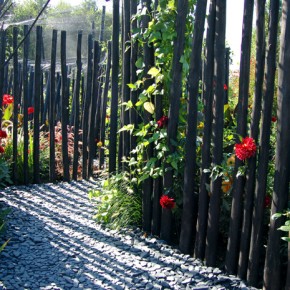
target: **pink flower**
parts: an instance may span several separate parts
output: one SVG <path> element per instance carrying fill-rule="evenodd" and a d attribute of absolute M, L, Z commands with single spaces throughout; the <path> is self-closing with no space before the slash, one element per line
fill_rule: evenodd
<path fill-rule="evenodd" d="M 166 116 L 162 116 L 157 122 L 158 128 L 163 128 L 167 126 L 168 122 L 168 117 Z"/>
<path fill-rule="evenodd" d="M 162 208 L 168 209 L 172 209 L 174 208 L 176 204 L 173 198 L 171 198 L 167 195 L 162 195 L 160 199 L 160 204 Z"/>
<path fill-rule="evenodd" d="M 243 161 L 251 157 L 255 156 L 257 148 L 256 147 L 255 141 L 253 138 L 249 137 L 244 137 L 246 138 L 243 138 L 242 142 L 235 145 L 235 153 L 238 159 L 242 160 Z"/>

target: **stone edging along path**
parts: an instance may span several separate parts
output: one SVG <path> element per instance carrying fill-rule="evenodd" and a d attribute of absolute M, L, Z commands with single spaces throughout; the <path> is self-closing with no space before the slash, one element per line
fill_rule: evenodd
<path fill-rule="evenodd" d="M 110 230 L 96 223 L 92 218 L 95 211 L 94 204 L 90 203 L 87 196 L 88 189 L 100 187 L 100 181 L 82 181 L 78 182 L 11 187 L 0 191 L 0 208 L 11 208 L 7 221 L 7 230 L 2 240 L 10 239 L 8 245 L 0 255 L 0 289 L 18 290 L 25 289 L 149 289 L 255 289 L 246 286 L 242 281 L 233 276 L 227 276 L 220 270 L 216 268 L 205 267 L 201 262 L 181 253 L 177 250 L 150 236 L 145 238 L 141 231 L 137 229 L 120 232 Z"/>

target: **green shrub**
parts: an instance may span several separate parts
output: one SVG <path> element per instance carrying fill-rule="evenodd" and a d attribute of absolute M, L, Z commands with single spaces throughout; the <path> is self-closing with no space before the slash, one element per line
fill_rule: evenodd
<path fill-rule="evenodd" d="M 114 229 L 118 229 L 131 226 L 140 226 L 142 218 L 142 206 L 141 195 L 137 187 L 137 180 L 129 176 L 130 173 L 124 172 L 115 175 L 104 181 L 102 190 L 91 190 L 88 194 L 90 200 L 95 200 L 97 203 L 97 211 L 95 218 L 97 221 L 102 222 Z"/>
<path fill-rule="evenodd" d="M 0 159 L 0 188 L 2 187 L 6 187 L 7 185 L 12 184 L 12 182 L 10 176 L 10 167 L 6 160 L 1 156 Z"/>

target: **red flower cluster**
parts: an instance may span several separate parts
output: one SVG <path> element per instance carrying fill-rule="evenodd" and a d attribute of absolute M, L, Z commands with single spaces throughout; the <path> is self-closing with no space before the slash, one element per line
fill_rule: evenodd
<path fill-rule="evenodd" d="M 2 138 L 7 138 L 7 132 L 3 130 L 0 129 L 0 142 Z M 0 153 L 4 153 L 4 151 L 5 151 L 3 146 L 0 145 Z"/>
<path fill-rule="evenodd" d="M 266 208 L 270 207 L 271 203 L 271 197 L 270 196 L 266 196 L 264 200 L 264 207 Z"/>
<path fill-rule="evenodd" d="M 253 138 L 249 137 L 244 137 L 246 138 L 243 138 L 242 142 L 235 145 L 235 153 L 238 159 L 242 160 L 243 161 L 251 157 L 255 156 L 257 148 L 256 147 L 255 141 Z"/>
<path fill-rule="evenodd" d="M 14 97 L 8 94 L 4 94 L 3 97 L 2 106 L 12 104 L 14 101 Z"/>
<path fill-rule="evenodd" d="M 167 209 L 172 209 L 174 208 L 176 203 L 175 202 L 173 198 L 171 198 L 167 195 L 162 195 L 160 199 L 160 204 L 162 208 Z"/>
<path fill-rule="evenodd" d="M 0 138 L 6 138 L 7 136 L 7 132 L 3 130 L 0 130 Z"/>
<path fill-rule="evenodd" d="M 277 121 L 277 117 L 276 116 L 272 116 L 271 120 L 272 122 L 276 122 Z"/>
<path fill-rule="evenodd" d="M 168 117 L 166 116 L 162 116 L 157 122 L 158 128 L 163 128 L 167 126 L 168 122 Z"/>
<path fill-rule="evenodd" d="M 224 84 L 224 90 L 227 91 L 228 89 L 228 88 L 227 84 Z"/>
<path fill-rule="evenodd" d="M 34 113 L 34 107 L 28 107 L 28 114 L 30 114 Z"/>

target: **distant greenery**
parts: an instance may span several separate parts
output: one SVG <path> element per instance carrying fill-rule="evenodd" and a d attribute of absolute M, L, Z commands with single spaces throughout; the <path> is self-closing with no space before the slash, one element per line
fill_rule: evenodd
<path fill-rule="evenodd" d="M 70 58 L 75 57 L 76 53 L 76 49 L 77 31 L 83 31 L 83 57 L 86 57 L 87 35 L 93 33 L 96 40 L 99 39 L 102 10 L 97 5 L 97 1 L 91 0 L 84 0 L 79 6 L 73 6 L 68 3 L 60 2 L 57 6 L 53 7 L 49 5 L 44 11 L 36 24 L 43 26 L 44 58 L 50 58 L 51 37 L 53 29 L 67 31 L 67 46 L 68 50 L 67 57 Z M 23 24 L 31 25 L 32 22 L 41 10 L 47 0 L 27 0 L 20 3 L 17 2 L 10 10 L 10 16 L 7 23 L 12 23 L 12 26 L 7 30 L 8 36 L 7 53 L 12 53 L 12 29 L 13 23 L 19 23 L 19 42 L 23 36 Z M 106 11 L 105 24 L 104 41 L 108 41 L 111 37 L 112 25 L 112 15 L 110 11 Z M 29 58 L 34 60 L 35 48 L 35 35 L 33 32 L 30 36 L 30 53 Z M 22 46 L 19 50 L 19 55 L 22 55 Z M 95 28 L 91 29 L 94 23 Z M 58 45 L 60 45 L 60 40 L 58 40 Z"/>

